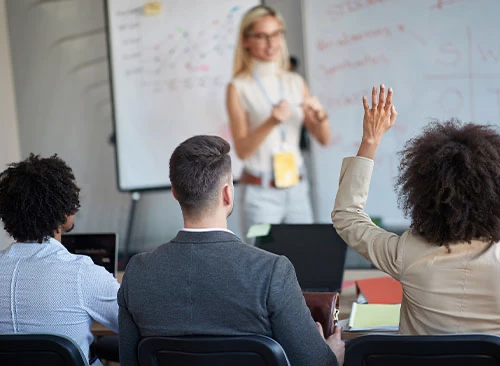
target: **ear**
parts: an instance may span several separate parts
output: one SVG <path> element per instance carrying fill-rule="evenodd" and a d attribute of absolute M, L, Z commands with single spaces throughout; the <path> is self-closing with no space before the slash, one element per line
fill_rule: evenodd
<path fill-rule="evenodd" d="M 223 202 L 225 206 L 231 206 L 233 198 L 232 195 L 231 191 L 231 187 L 229 184 L 225 184 L 223 188 L 222 194 Z"/>

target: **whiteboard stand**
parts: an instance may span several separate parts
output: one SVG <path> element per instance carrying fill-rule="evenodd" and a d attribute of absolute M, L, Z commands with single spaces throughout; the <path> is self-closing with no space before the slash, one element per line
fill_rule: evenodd
<path fill-rule="evenodd" d="M 141 196 L 140 192 L 131 192 L 131 204 L 129 214 L 128 224 L 123 256 L 124 256 L 124 269 L 129 261 L 131 238 L 132 240 L 132 234 L 134 223 L 136 208 Z"/>

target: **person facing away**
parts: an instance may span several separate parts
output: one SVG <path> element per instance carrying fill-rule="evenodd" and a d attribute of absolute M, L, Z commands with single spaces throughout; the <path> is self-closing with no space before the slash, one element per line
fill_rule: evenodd
<path fill-rule="evenodd" d="M 241 22 L 235 53 L 232 81 L 228 84 L 226 104 L 236 155 L 243 160 L 244 170 L 238 182 L 245 188 L 242 195 L 242 205 L 243 231 L 245 235 L 252 224 L 265 223 L 275 224 L 284 223 L 313 223 L 313 214 L 309 194 L 309 187 L 302 155 L 299 146 L 302 125 L 321 145 L 327 145 L 330 139 L 330 125 L 326 111 L 317 98 L 311 94 L 305 81 L 299 74 L 289 71 L 289 59 L 285 36 L 285 24 L 281 15 L 269 6 L 259 5 L 248 10 Z"/>
<path fill-rule="evenodd" d="M 46 158 L 31 154 L 26 160 L 12 164 L 0 174 L 0 217 L 8 234 L 16 241 L 0 253 L 0 334 L 39 333 L 62 335 L 74 340 L 87 357 L 93 338 L 90 328 L 95 320 L 114 331 L 118 331 L 118 314 L 117 293 L 119 285 L 115 278 L 102 267 L 94 264 L 90 257 L 70 254 L 61 243 L 61 235 L 73 228 L 75 215 L 80 207 L 79 192 L 72 169 L 56 155 Z"/>
<path fill-rule="evenodd" d="M 120 360 L 123 365 L 138 365 L 137 347 L 142 337 L 161 336 L 218 335 L 226 336 L 256 334 L 271 337 L 281 345 L 292 365 L 313 366 L 342 364 L 344 355 L 344 344 L 340 338 L 340 328 L 325 341 L 319 328 L 315 325 L 298 284 L 293 266 L 286 257 L 276 255 L 248 245 L 227 229 L 227 218 L 233 210 L 234 193 L 229 144 L 218 136 L 195 136 L 181 143 L 175 150 L 170 159 L 170 177 L 173 195 L 180 204 L 185 227 L 169 242 L 160 246 L 152 252 L 140 254 L 133 257 L 127 266 L 118 295 L 119 315 Z"/>
<path fill-rule="evenodd" d="M 421 335 L 455 333 L 488 333 L 500 335 L 500 290 L 497 283 L 500 273 L 500 206 L 500 135 L 497 128 L 461 122 L 454 119 L 441 123 L 434 121 L 427 126 L 420 135 L 408 141 L 401 155 L 399 174 L 396 185 L 400 204 L 411 221 L 410 229 L 400 236 L 386 231 L 375 225 L 364 211 L 376 152 L 386 131 L 394 124 L 397 115 L 392 103 L 392 90 L 385 96 L 385 87 L 382 86 L 379 94 L 375 87 L 372 92 L 372 106 L 364 99 L 363 135 L 357 157 L 344 159 L 340 179 L 340 184 L 332 214 L 333 223 L 340 236 L 352 247 L 379 268 L 401 282 L 403 290 L 399 331 L 404 334 Z"/>

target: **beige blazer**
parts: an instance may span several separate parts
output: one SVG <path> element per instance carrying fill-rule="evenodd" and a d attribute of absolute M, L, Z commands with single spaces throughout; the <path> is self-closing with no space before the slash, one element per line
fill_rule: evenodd
<path fill-rule="evenodd" d="M 352 247 L 381 270 L 402 283 L 403 295 L 399 332 L 403 334 L 425 335 L 430 334 L 463 333 L 490 333 L 500 335 L 500 246 L 479 240 L 451 245 L 451 253 L 444 247 L 440 247 L 409 231 L 400 236 L 386 231 L 376 226 L 364 211 L 368 195 L 370 181 L 374 163 L 370 159 L 356 157 L 344 159 L 340 176 L 340 184 L 332 214 L 333 224 L 340 236 Z"/>

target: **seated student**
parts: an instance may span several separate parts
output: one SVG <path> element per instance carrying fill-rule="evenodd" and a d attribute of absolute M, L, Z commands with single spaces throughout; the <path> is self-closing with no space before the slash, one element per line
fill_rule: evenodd
<path fill-rule="evenodd" d="M 435 122 L 426 127 L 421 135 L 409 141 L 401 155 L 400 169 L 397 185 L 400 201 L 405 212 L 411 219 L 411 229 L 400 236 L 386 231 L 374 225 L 364 210 L 367 199 L 375 154 L 385 132 L 394 124 L 397 114 L 392 103 L 392 91 L 385 97 L 385 88 L 381 86 L 380 95 L 374 87 L 371 108 L 364 97 L 363 135 L 357 156 L 344 159 L 340 177 L 340 183 L 331 220 L 340 236 L 351 246 L 380 269 L 401 282 L 403 291 L 399 333 L 419 335 L 474 332 L 500 334 L 500 290 L 497 282 L 500 272 L 500 248 L 497 243 L 500 238 L 500 135 L 494 128 L 472 124 L 463 124 L 456 120 L 440 123 Z"/>
<path fill-rule="evenodd" d="M 120 360 L 123 365 L 138 365 L 137 348 L 141 337 L 158 336 L 215 335 L 234 335 L 257 334 L 271 337 L 280 343 L 292 365 L 342 365 L 344 356 L 344 344 L 340 338 L 340 327 L 325 342 L 319 325 L 315 325 L 298 284 L 293 266 L 286 257 L 275 255 L 245 244 L 227 228 L 227 217 L 232 213 L 234 198 L 233 178 L 231 172 L 230 146 L 224 139 L 214 136 L 195 136 L 180 144 L 173 153 L 170 160 L 170 177 L 174 197 L 180 202 L 185 227 L 168 243 L 162 245 L 152 252 L 137 255 L 133 257 L 128 265 L 118 294 L 119 316 Z"/>
<path fill-rule="evenodd" d="M 73 229 L 74 217 L 80 206 L 79 193 L 72 170 L 59 158 L 55 155 L 49 158 L 41 158 L 32 154 L 22 162 L 10 164 L 9 168 L 0 173 L 0 218 L 3 222 L 5 229 L 16 241 L 0 253 L 0 334 L 25 333 L 46 333 L 66 336 L 76 342 L 84 353 L 88 355 L 93 338 L 90 328 L 93 322 L 97 321 L 114 331 L 118 331 L 118 307 L 116 298 L 119 285 L 115 278 L 101 266 L 95 265 L 89 257 L 70 254 L 61 243 L 61 235 Z"/>

